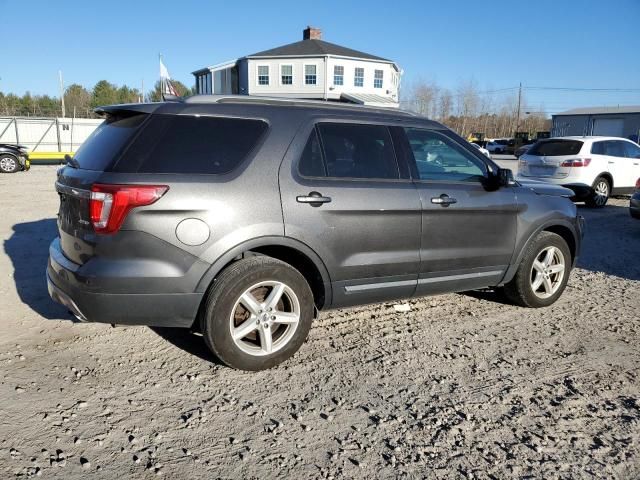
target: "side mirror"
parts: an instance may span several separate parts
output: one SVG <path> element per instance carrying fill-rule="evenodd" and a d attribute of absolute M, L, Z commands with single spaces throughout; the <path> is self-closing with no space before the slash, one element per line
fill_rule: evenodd
<path fill-rule="evenodd" d="M 500 168 L 497 173 L 499 182 L 499 186 L 504 187 L 509 186 L 515 184 L 514 176 L 512 170 L 508 169 Z"/>

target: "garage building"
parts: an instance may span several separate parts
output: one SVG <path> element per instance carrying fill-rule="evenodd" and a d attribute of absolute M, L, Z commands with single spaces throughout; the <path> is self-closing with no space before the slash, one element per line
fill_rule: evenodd
<path fill-rule="evenodd" d="M 610 136 L 628 138 L 637 142 L 640 131 L 640 106 L 619 106 L 615 107 L 600 107 L 578 108 L 552 115 L 552 136 L 572 136 L 595 135 Z"/>

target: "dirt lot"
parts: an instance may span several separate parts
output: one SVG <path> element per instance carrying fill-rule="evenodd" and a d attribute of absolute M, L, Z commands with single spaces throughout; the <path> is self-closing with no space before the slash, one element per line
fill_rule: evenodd
<path fill-rule="evenodd" d="M 614 200 L 602 211 L 580 210 L 589 223 L 583 255 L 560 302 L 547 309 L 527 310 L 504 304 L 491 292 L 448 295 L 412 300 L 409 313 L 397 313 L 391 304 L 326 313 L 317 321 L 300 353 L 280 367 L 260 373 L 241 373 L 216 364 L 197 335 L 178 330 L 71 323 L 69 314 L 48 300 L 44 278 L 48 244 L 55 235 L 56 193 L 52 190 L 56 167 L 35 167 L 28 173 L 0 176 L 0 235 L 3 245 L 0 257 L 0 478 L 37 475 L 49 478 L 150 478 L 158 474 L 170 478 L 417 478 L 639 478 L 640 468 L 640 221 L 632 221 L 626 209 L 629 200 Z"/>

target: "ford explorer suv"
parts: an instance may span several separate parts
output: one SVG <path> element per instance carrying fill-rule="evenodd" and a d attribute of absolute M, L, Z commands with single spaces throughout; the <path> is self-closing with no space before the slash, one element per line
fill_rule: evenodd
<path fill-rule="evenodd" d="M 526 179 L 535 179 L 567 187 L 574 192 L 574 200 L 583 201 L 590 207 L 596 208 L 605 206 L 611 194 L 633 194 L 636 178 L 640 177 L 640 146 L 629 140 L 613 137 L 590 136 L 592 137 L 564 137 L 552 138 L 539 141 L 519 159 L 519 177 Z"/>
<path fill-rule="evenodd" d="M 59 194 L 58 237 L 51 243 L 47 274 L 50 296 L 84 321 L 192 328 L 201 331 L 209 348 L 222 362 L 237 369 L 258 370 L 275 366 L 294 354 L 303 344 L 318 311 L 407 298 L 490 287 L 502 289 L 508 298 L 522 307 L 547 307 L 561 296 L 580 250 L 583 227 L 568 189 L 537 182 L 515 182 L 510 171 L 502 169 L 452 131 L 437 122 L 394 109 L 381 109 L 336 103 L 234 96 L 196 96 L 173 102 L 108 106 L 97 110 L 106 119 L 60 171 L 54 186 Z"/>

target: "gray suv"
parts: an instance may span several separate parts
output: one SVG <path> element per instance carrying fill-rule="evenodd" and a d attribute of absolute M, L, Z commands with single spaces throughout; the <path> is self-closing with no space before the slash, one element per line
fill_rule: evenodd
<path fill-rule="evenodd" d="M 47 275 L 50 296 L 83 321 L 193 328 L 201 331 L 210 350 L 230 367 L 255 371 L 271 367 L 293 355 L 303 343 L 319 310 L 489 287 L 501 288 L 514 303 L 528 307 L 548 307 L 562 294 L 580 249 L 583 226 L 566 188 L 540 183 L 516 183 L 509 171 L 500 168 L 444 125 L 409 113 L 333 103 L 233 96 L 197 96 L 175 102 L 108 106 L 97 110 L 107 118 L 59 173 L 55 186 L 60 196 L 59 235 L 51 244 Z"/>

